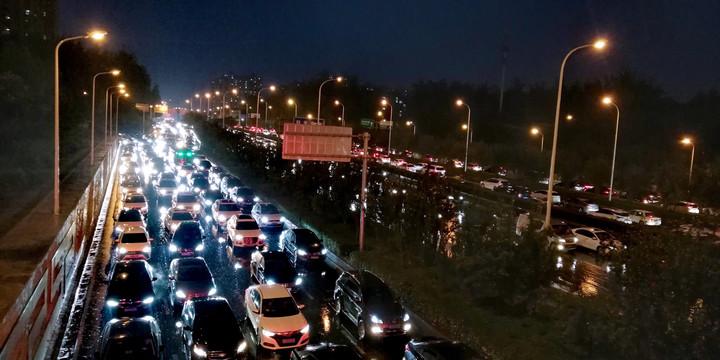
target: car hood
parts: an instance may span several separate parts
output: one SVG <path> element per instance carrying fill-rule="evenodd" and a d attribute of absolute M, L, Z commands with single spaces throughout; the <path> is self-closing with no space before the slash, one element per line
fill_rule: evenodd
<path fill-rule="evenodd" d="M 176 289 L 180 289 L 187 294 L 199 294 L 197 293 L 207 294 L 215 285 L 212 280 L 203 280 L 199 281 L 176 281 Z"/>
<path fill-rule="evenodd" d="M 287 317 L 260 317 L 259 322 L 261 327 L 269 331 L 275 332 L 279 332 L 298 331 L 302 329 L 307 326 L 307 322 L 304 316 L 300 312 L 299 314 Z"/>
<path fill-rule="evenodd" d="M 139 243 L 119 243 L 118 246 L 120 248 L 124 248 L 128 251 L 142 251 L 143 248 L 151 246 L 150 242 L 143 242 Z"/>
<path fill-rule="evenodd" d="M 117 227 L 121 227 L 125 229 L 131 227 L 143 227 L 144 225 L 142 221 L 137 221 L 133 222 L 117 222 L 116 225 Z"/>
<path fill-rule="evenodd" d="M 262 231 L 258 229 L 256 230 L 235 230 L 237 235 L 241 235 L 244 237 L 259 237 L 262 233 Z"/>
<path fill-rule="evenodd" d="M 404 310 L 402 306 L 399 302 L 389 302 L 387 303 L 368 303 L 366 307 L 369 315 L 374 315 L 382 320 L 386 321 L 393 319 L 402 319 L 404 314 Z"/>

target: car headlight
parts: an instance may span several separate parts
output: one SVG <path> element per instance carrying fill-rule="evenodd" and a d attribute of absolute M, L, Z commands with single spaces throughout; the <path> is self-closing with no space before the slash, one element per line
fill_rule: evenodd
<path fill-rule="evenodd" d="M 235 240 L 239 241 L 243 240 L 244 237 L 243 236 L 238 234 L 238 235 L 235 236 Z"/>
<path fill-rule="evenodd" d="M 408 313 L 405 313 L 403 317 L 403 321 L 405 322 L 409 321 L 410 317 Z"/>
<path fill-rule="evenodd" d="M 199 192 L 200 190 L 200 188 L 199 187 L 195 187 L 194 190 L 195 192 Z"/>
<path fill-rule="evenodd" d="M 172 244 L 170 244 L 169 247 L 169 251 L 172 252 L 176 252 L 178 250 L 176 245 Z"/>
<path fill-rule="evenodd" d="M 557 240 L 561 243 L 565 243 L 567 241 L 565 239 L 561 238 Z"/>
<path fill-rule="evenodd" d="M 167 190 L 165 189 L 160 189 L 160 193 L 161 195 L 165 195 L 167 192 Z"/>
<path fill-rule="evenodd" d="M 325 253 L 326 255 L 328 250 L 324 248 L 321 250 L 321 254 L 325 255 Z"/>
<path fill-rule="evenodd" d="M 371 318 L 371 322 L 375 324 L 383 324 L 383 321 L 374 315 L 372 315 Z"/>
<path fill-rule="evenodd" d="M 144 193 L 143 192 L 143 189 L 142 188 L 138 188 L 136 192 L 140 194 Z"/>
<path fill-rule="evenodd" d="M 288 220 L 284 217 L 281 217 L 280 220 L 282 222 L 284 222 Z"/>
<path fill-rule="evenodd" d="M 123 230 L 123 228 L 119 226 L 115 228 L 115 231 L 118 232 L 122 232 Z"/>
<path fill-rule="evenodd" d="M 303 250 L 298 249 L 298 251 L 297 249 L 298 255 L 302 256 L 306 256 L 307 254 L 307 252 Z"/>
<path fill-rule="evenodd" d="M 208 295 L 213 295 L 217 293 L 217 289 L 214 287 L 210 289 L 208 293 Z"/>
<path fill-rule="evenodd" d="M 123 210 L 127 211 L 131 209 L 130 207 L 123 207 Z"/>
<path fill-rule="evenodd" d="M 295 281 L 295 285 L 301 285 L 302 283 L 302 278 L 298 277 Z"/>
<path fill-rule="evenodd" d="M 175 231 L 178 227 L 180 225 L 176 223 L 171 225 L 171 230 Z"/>
<path fill-rule="evenodd" d="M 563 250 L 565 249 L 564 245 L 560 244 L 557 246 L 558 251 L 559 250 Z"/>
<path fill-rule="evenodd" d="M 204 245 L 202 244 L 198 244 L 200 245 L 196 246 L 195 250 L 197 251 L 201 251 L 204 250 Z"/>
<path fill-rule="evenodd" d="M 213 203 L 209 200 L 205 200 L 204 203 L 206 206 L 209 206 Z"/>
<path fill-rule="evenodd" d="M 127 249 L 125 248 L 119 248 L 119 250 L 118 250 L 120 254 L 124 254 L 127 253 Z"/>
<path fill-rule="evenodd" d="M 259 202 L 260 201 L 259 197 L 254 197 L 253 200 L 255 202 Z"/>
<path fill-rule="evenodd" d="M 220 221 L 224 221 L 228 218 L 225 215 L 221 214 L 218 216 L 218 220 Z"/>
<path fill-rule="evenodd" d="M 273 285 L 276 284 L 274 280 L 270 279 L 266 279 L 266 283 L 269 285 Z"/>
<path fill-rule="evenodd" d="M 262 223 L 266 223 L 268 222 L 268 218 L 266 217 L 262 217 L 261 220 Z"/>
<path fill-rule="evenodd" d="M 403 330 L 407 332 L 408 331 L 411 329 L 411 324 L 409 323 L 405 323 L 403 326 Z"/>
<path fill-rule="evenodd" d="M 382 333 L 382 328 L 379 326 L 375 325 L 371 327 L 371 333 L 375 334 Z"/>
<path fill-rule="evenodd" d="M 576 243 L 578 242 L 578 238 L 577 237 L 573 237 L 573 242 Z"/>
<path fill-rule="evenodd" d="M 264 234 L 260 234 L 259 237 L 259 239 L 264 240 L 268 239 L 266 238 L 268 237 Z"/>
<path fill-rule="evenodd" d="M 183 205 L 177 205 L 177 207 L 176 205 L 177 209 L 185 209 L 185 206 Z"/>
<path fill-rule="evenodd" d="M 128 189 L 127 188 L 123 188 L 122 191 L 123 193 L 127 193 Z"/>
<path fill-rule="evenodd" d="M 142 252 L 146 253 L 150 253 L 151 251 L 151 247 L 149 246 L 145 246 L 142 250 Z"/>
<path fill-rule="evenodd" d="M 244 199 L 242 197 L 238 197 L 237 200 L 240 202 L 244 202 Z"/>
<path fill-rule="evenodd" d="M 200 347 L 196 345 L 194 345 L 193 348 L 193 352 L 198 356 L 202 357 L 206 357 L 207 356 L 207 352 L 203 349 Z"/>
<path fill-rule="evenodd" d="M 194 210 L 199 211 L 201 206 L 199 205 L 201 204 L 195 204 L 193 207 Z"/>
<path fill-rule="evenodd" d="M 119 302 L 115 300 L 107 300 L 106 303 L 108 307 L 117 307 L 119 304 Z"/>
<path fill-rule="evenodd" d="M 263 335 L 268 337 L 272 337 L 275 336 L 275 333 L 271 331 L 269 331 L 265 329 L 263 329 L 262 332 Z"/>
<path fill-rule="evenodd" d="M 309 325 L 306 325 L 300 332 L 304 334 L 309 332 Z"/>
<path fill-rule="evenodd" d="M 239 353 L 237 354 L 244 352 L 247 346 L 247 345 L 246 341 L 242 341 L 238 346 L 236 353 Z"/>
<path fill-rule="evenodd" d="M 178 298 L 185 298 L 186 296 L 186 295 L 183 290 L 178 290 L 175 292 L 175 296 Z"/>
<path fill-rule="evenodd" d="M 154 301 L 154 297 L 152 296 L 150 296 L 142 300 L 143 304 L 150 304 Z"/>

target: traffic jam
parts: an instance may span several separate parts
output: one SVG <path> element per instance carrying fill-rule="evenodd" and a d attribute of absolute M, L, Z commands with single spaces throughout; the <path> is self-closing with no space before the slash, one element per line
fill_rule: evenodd
<path fill-rule="evenodd" d="M 95 287 L 99 305 L 92 309 L 81 351 L 91 357 L 103 359 L 125 359 L 135 355 L 145 359 L 251 359 L 280 358 L 305 359 L 481 359 L 480 355 L 463 343 L 445 339 L 401 304 L 392 289 L 380 278 L 369 271 L 352 269 L 324 247 L 322 239 L 311 229 L 299 228 L 290 221 L 291 216 L 246 185 L 239 174 L 233 174 L 203 155 L 200 142 L 190 127 L 182 124 L 157 123 L 151 136 L 122 139 L 112 226 L 104 275 Z"/>

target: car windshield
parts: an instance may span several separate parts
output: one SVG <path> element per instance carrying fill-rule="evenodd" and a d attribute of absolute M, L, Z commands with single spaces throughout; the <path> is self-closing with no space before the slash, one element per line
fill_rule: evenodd
<path fill-rule="evenodd" d="M 128 203 L 143 203 L 145 202 L 145 198 L 141 195 L 132 195 L 127 198 L 125 202 Z"/>
<path fill-rule="evenodd" d="M 264 299 L 262 303 L 262 315 L 266 317 L 284 317 L 296 315 L 300 312 L 297 306 L 292 297 L 283 297 L 279 298 Z"/>
<path fill-rule="evenodd" d="M 613 211 L 616 215 L 621 216 L 629 216 L 629 213 L 625 211 L 619 210 L 615 210 Z"/>
<path fill-rule="evenodd" d="M 212 276 L 206 266 L 196 265 L 190 266 L 184 266 L 178 269 L 178 273 L 177 278 L 178 281 L 207 281 L 212 279 Z"/>
<path fill-rule="evenodd" d="M 206 187 L 209 185 L 209 181 L 207 179 L 203 178 L 196 178 L 193 182 L 193 186 L 198 187 Z"/>
<path fill-rule="evenodd" d="M 239 230 L 255 230 L 259 229 L 258 224 L 254 221 L 238 221 L 236 224 L 236 229 Z"/>
<path fill-rule="evenodd" d="M 221 204 L 218 206 L 218 210 L 222 212 L 240 211 L 240 207 L 236 204 L 234 203 L 230 203 L 232 204 Z"/>
<path fill-rule="evenodd" d="M 108 342 L 107 347 L 105 351 L 105 355 L 103 359 L 114 360 L 123 360 L 131 358 L 134 360 L 144 360 L 157 359 L 159 358 L 155 352 L 154 342 L 150 336 L 134 336 L 117 336 Z"/>
<path fill-rule="evenodd" d="M 176 184 L 174 180 L 161 180 L 159 184 L 159 187 L 176 187 Z"/>
<path fill-rule="evenodd" d="M 279 283 L 289 283 L 295 281 L 296 272 L 289 260 L 285 259 L 266 259 L 265 268 L 267 277 L 276 277 L 274 280 Z"/>
<path fill-rule="evenodd" d="M 279 211 L 274 205 L 270 204 L 263 204 L 265 205 L 261 205 L 261 210 L 260 208 L 262 214 L 279 214 Z"/>
<path fill-rule="evenodd" d="M 369 303 L 387 303 L 394 302 L 394 297 L 388 287 L 384 286 L 377 286 L 373 287 L 363 288 L 363 296 L 365 300 Z"/>
<path fill-rule="evenodd" d="M 196 198 L 192 195 L 179 195 L 177 198 L 177 202 L 180 203 L 189 203 L 196 202 Z"/>
<path fill-rule="evenodd" d="M 571 233 L 571 230 L 569 226 L 565 224 L 560 224 L 556 225 L 553 225 L 552 227 L 556 235 L 561 236 L 567 235 Z"/>
<path fill-rule="evenodd" d="M 142 221 L 142 217 L 139 211 L 135 210 L 133 211 L 129 211 L 121 212 L 118 217 L 118 222 L 138 222 Z"/>
<path fill-rule="evenodd" d="M 600 239 L 602 241 L 608 240 L 612 240 L 613 238 L 609 233 L 605 232 L 596 232 L 595 234 L 599 240 Z"/>
<path fill-rule="evenodd" d="M 189 220 L 189 221 L 193 220 L 192 214 L 191 214 L 187 212 L 177 212 L 173 213 L 171 220 L 177 220 L 181 221 L 184 220 Z"/>
<path fill-rule="evenodd" d="M 140 182 L 134 179 L 132 180 L 128 180 L 123 183 L 122 186 L 127 187 L 136 187 L 140 186 Z"/>
<path fill-rule="evenodd" d="M 202 234 L 199 228 L 196 224 L 189 224 L 189 226 L 180 226 L 173 236 L 172 241 L 179 246 L 192 246 L 201 243 L 202 239 Z"/>
<path fill-rule="evenodd" d="M 144 233 L 124 233 L 121 237 L 121 243 L 143 243 L 149 241 Z"/>

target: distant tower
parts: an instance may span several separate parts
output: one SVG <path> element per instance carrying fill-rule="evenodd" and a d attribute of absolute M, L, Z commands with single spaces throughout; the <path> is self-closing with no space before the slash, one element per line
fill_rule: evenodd
<path fill-rule="evenodd" d="M 509 50 L 508 43 L 508 36 L 509 35 L 505 34 L 502 47 L 501 46 L 502 58 L 502 64 L 501 81 L 500 86 L 499 109 L 499 117 L 502 112 L 504 92 L 505 76 L 507 63 L 507 59 Z"/>

